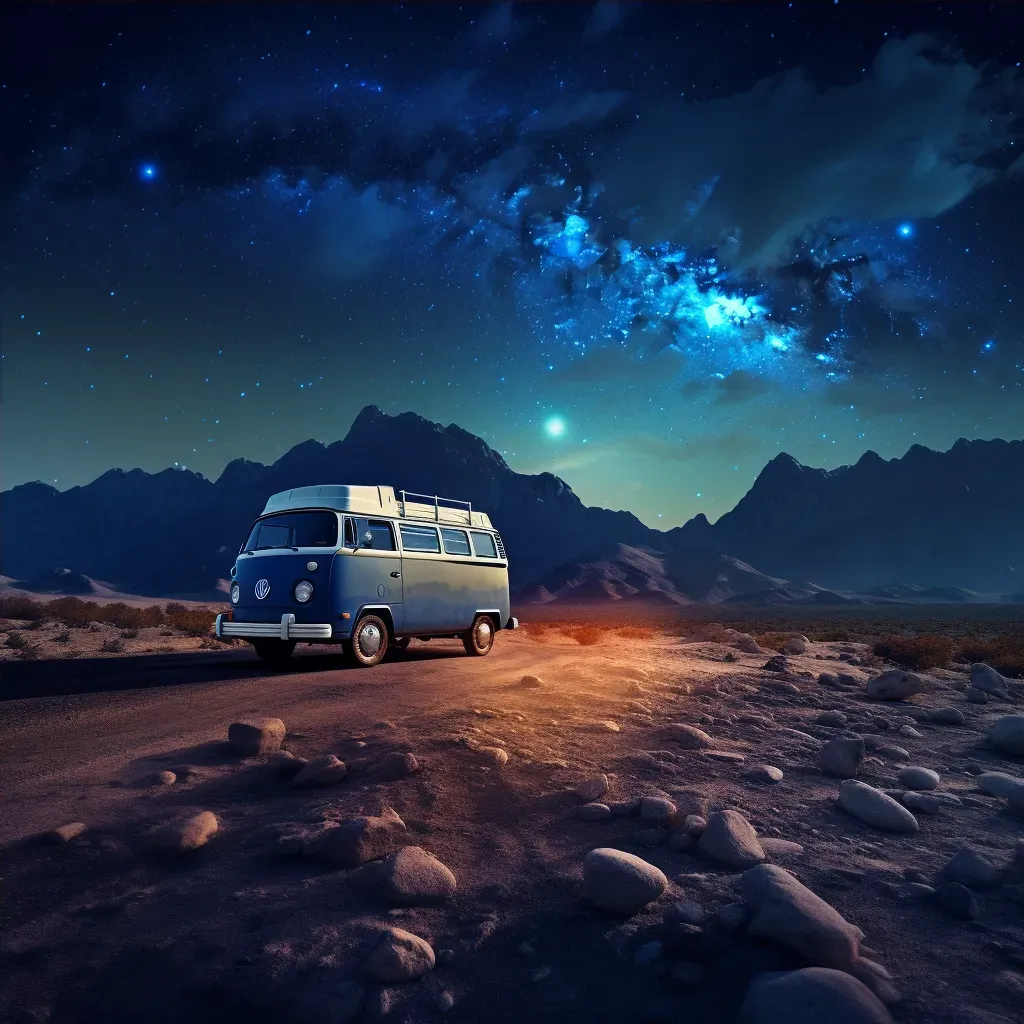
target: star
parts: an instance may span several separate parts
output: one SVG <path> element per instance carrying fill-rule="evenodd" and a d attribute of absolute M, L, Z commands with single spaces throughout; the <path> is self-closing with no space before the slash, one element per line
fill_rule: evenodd
<path fill-rule="evenodd" d="M 911 223 L 904 222 L 899 225 L 897 229 L 897 234 L 902 238 L 909 238 L 913 236 L 914 232 L 914 227 Z"/>
<path fill-rule="evenodd" d="M 154 181 L 158 176 L 158 169 L 153 163 L 143 163 L 139 169 L 139 176 L 142 181 Z"/>
<path fill-rule="evenodd" d="M 553 416 L 546 420 L 544 427 L 545 431 L 549 437 L 556 438 L 562 437 L 565 433 L 566 427 L 565 420 L 558 416 Z"/>

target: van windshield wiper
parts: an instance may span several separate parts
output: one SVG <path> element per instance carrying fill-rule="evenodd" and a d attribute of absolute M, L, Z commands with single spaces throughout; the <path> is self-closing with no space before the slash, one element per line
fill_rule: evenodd
<path fill-rule="evenodd" d="M 288 545 L 265 545 L 261 546 L 258 546 L 251 551 L 272 550 L 291 550 L 296 552 L 299 551 L 299 547 Z"/>

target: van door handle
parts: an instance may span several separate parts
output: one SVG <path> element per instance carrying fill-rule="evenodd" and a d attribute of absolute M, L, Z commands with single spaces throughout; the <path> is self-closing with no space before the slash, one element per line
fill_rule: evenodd
<path fill-rule="evenodd" d="M 391 578 L 400 578 L 402 574 L 398 571 L 394 571 L 390 573 Z"/>

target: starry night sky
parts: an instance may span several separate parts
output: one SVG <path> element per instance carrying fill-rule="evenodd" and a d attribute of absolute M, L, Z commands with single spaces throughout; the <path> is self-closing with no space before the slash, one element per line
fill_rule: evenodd
<path fill-rule="evenodd" d="M 458 424 L 484 437 L 519 472 L 557 471 L 587 503 L 627 509 L 665 529 L 702 510 L 713 519 L 734 505 L 766 461 L 783 449 L 812 466 L 852 463 L 868 448 L 893 458 L 915 443 L 944 449 L 959 437 L 1024 437 L 1024 69 L 1024 11 L 1012 4 L 835 4 L 384 6 L 7 6 L 0 16 L 0 94 L 6 126 L 2 166 L 3 487 L 38 478 L 66 489 L 112 468 L 184 466 L 214 477 L 237 456 L 269 462 L 303 439 L 338 440 L 365 403 Z"/>

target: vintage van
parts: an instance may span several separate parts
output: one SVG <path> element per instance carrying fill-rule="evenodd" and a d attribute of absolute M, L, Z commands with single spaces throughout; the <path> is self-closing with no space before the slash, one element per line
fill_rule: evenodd
<path fill-rule="evenodd" d="M 231 571 L 231 612 L 217 616 L 215 630 L 217 637 L 247 639 L 262 659 L 278 664 L 291 656 L 297 642 L 340 645 L 350 661 L 370 667 L 381 661 L 390 647 L 405 648 L 411 639 L 460 638 L 469 654 L 481 656 L 489 653 L 498 630 L 519 627 L 510 613 L 508 563 L 502 541 L 486 514 L 461 501 L 394 490 L 386 486 L 323 485 L 296 488 L 273 495 L 251 529 Z"/>

